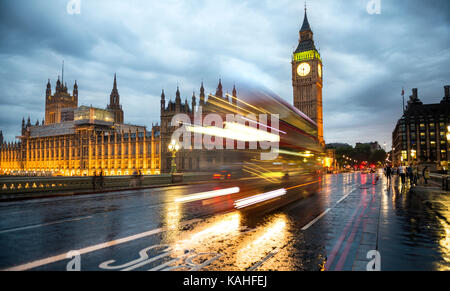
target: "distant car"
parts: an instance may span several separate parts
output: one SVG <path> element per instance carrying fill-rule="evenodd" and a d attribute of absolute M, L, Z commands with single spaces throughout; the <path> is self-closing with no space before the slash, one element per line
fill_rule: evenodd
<path fill-rule="evenodd" d="M 227 180 L 231 179 L 232 176 L 230 171 L 226 170 L 222 170 L 222 171 L 217 172 L 213 174 L 213 180 Z"/>

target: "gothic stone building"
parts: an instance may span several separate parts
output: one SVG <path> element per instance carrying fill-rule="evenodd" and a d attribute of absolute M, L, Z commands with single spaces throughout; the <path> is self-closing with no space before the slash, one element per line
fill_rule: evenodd
<path fill-rule="evenodd" d="M 52 94 L 50 79 L 47 85 L 45 104 L 45 121 L 31 125 L 29 117 L 27 124 L 23 118 L 20 141 L 13 143 L 1 143 L 0 154 L 0 174 L 48 174 L 70 176 L 91 175 L 102 172 L 106 175 L 129 175 L 136 171 L 145 174 L 160 174 L 160 135 L 159 126 L 153 126 L 152 130 L 148 131 L 142 126 L 124 124 L 124 116 L 117 87 L 116 75 L 107 109 L 82 106 L 78 108 L 78 86 L 75 80 L 72 96 L 68 93 L 67 84 L 63 85 L 59 78 L 56 84 L 56 93 Z"/>
<path fill-rule="evenodd" d="M 423 104 L 419 98 L 417 89 L 413 89 L 405 111 L 402 117 L 398 121 L 392 136 L 393 140 L 393 163 L 397 165 L 401 163 L 408 164 L 414 163 L 423 164 L 429 164 L 433 169 L 442 170 L 444 167 L 448 169 L 449 149 L 447 138 L 448 127 L 450 124 L 450 86 L 444 86 L 444 96 L 441 102 L 436 104 Z"/>

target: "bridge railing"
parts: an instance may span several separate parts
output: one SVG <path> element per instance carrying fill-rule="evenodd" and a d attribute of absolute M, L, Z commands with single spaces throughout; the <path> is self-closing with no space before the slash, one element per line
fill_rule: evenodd
<path fill-rule="evenodd" d="M 105 176 L 101 179 L 98 175 L 95 179 L 95 188 L 94 186 L 94 177 L 29 177 L 7 176 L 0 176 L 0 194 L 3 198 L 9 194 L 47 193 L 79 191 L 85 192 L 92 191 L 120 189 L 131 189 L 143 187 L 148 187 L 160 185 L 169 185 L 175 183 L 188 183 L 193 182 L 206 181 L 210 179 L 211 173 L 187 173 L 185 174 L 180 174 L 175 177 L 170 174 L 166 174 L 147 176 Z"/>

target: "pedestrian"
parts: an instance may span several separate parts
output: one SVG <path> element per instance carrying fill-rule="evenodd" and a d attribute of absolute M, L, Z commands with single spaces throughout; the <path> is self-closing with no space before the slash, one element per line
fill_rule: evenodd
<path fill-rule="evenodd" d="M 422 172 L 425 183 L 426 186 L 429 179 L 430 179 L 430 175 L 429 171 L 428 166 L 424 168 Z"/>
<path fill-rule="evenodd" d="M 389 183 L 391 180 L 392 170 L 390 166 L 391 165 L 387 165 L 386 170 L 386 176 Z"/>
<path fill-rule="evenodd" d="M 414 185 L 417 185 L 419 177 L 419 171 L 418 166 L 415 165 L 413 168 L 413 178 L 414 176 L 413 181 Z"/>
<path fill-rule="evenodd" d="M 403 186 L 406 182 L 406 170 L 404 166 L 402 165 L 401 164 L 398 168 L 399 175 L 400 175 Z"/>
<path fill-rule="evenodd" d="M 94 172 L 94 174 L 92 178 L 92 181 L 93 191 L 96 191 L 96 185 L 97 179 L 96 172 Z"/>
<path fill-rule="evenodd" d="M 142 185 L 143 178 L 142 173 L 139 169 L 138 179 L 139 187 L 143 186 Z"/>
<path fill-rule="evenodd" d="M 409 165 L 407 168 L 407 175 L 411 185 L 413 184 L 413 179 L 414 177 L 412 165 Z"/>
<path fill-rule="evenodd" d="M 100 171 L 99 180 L 99 185 L 100 183 L 99 187 L 101 191 L 102 190 L 104 186 L 104 179 L 102 170 Z"/>

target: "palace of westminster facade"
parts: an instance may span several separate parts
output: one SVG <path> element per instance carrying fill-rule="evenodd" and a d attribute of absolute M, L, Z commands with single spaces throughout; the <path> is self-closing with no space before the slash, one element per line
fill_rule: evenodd
<path fill-rule="evenodd" d="M 105 109 L 83 106 L 78 107 L 78 85 L 75 80 L 72 95 L 68 92 L 67 85 L 58 78 L 54 94 L 49 80 L 46 91 L 45 104 L 45 120 L 32 126 L 30 119 L 22 121 L 22 132 L 17 143 L 5 143 L 0 131 L 0 174 L 40 174 L 45 173 L 54 175 L 75 176 L 93 175 L 101 172 L 105 175 L 130 175 L 136 172 L 149 175 L 171 172 L 171 154 L 168 149 L 172 134 L 176 128 L 170 125 L 173 116 L 180 113 L 192 116 L 202 107 L 202 115 L 215 111 L 215 104 L 224 102 L 236 107 L 237 94 L 235 86 L 230 94 L 225 94 L 220 80 L 215 95 L 210 95 L 206 98 L 203 82 L 200 89 L 199 104 L 194 92 L 189 106 L 187 99 L 182 103 L 180 91 L 177 87 L 175 101 L 166 102 L 164 89 L 161 95 L 161 125 L 153 125 L 150 132 L 143 126 L 125 124 L 115 75 L 109 103 Z M 305 10 L 304 21 L 300 31 L 299 44 L 292 58 L 292 77 L 294 106 L 311 118 L 318 126 L 318 141 L 324 145 L 322 103 L 323 71 L 321 57 L 314 44 L 313 35 Z M 181 150 L 176 157 L 177 169 L 182 172 L 212 170 L 226 159 L 223 151 Z"/>

